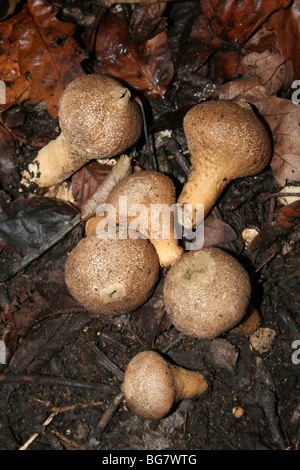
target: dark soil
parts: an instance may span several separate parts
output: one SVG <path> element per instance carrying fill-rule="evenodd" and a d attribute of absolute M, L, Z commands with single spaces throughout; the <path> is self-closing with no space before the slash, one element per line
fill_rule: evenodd
<path fill-rule="evenodd" d="M 299 245 L 300 231 L 299 218 L 290 216 L 289 229 L 274 230 L 274 222 L 278 220 L 279 211 L 284 208 L 276 196 L 279 186 L 268 167 L 260 175 L 239 179 L 230 183 L 218 202 L 216 209 L 219 219 L 229 226 L 235 235 L 227 239 L 221 231 L 218 246 L 228 251 L 240 261 L 249 273 L 252 285 L 251 303 L 257 308 L 261 317 L 260 332 L 264 332 L 273 340 L 262 349 L 253 347 L 253 336 L 228 333 L 212 340 L 199 340 L 183 335 L 172 326 L 163 309 L 162 289 L 166 272 L 162 272 L 159 283 L 151 299 L 137 311 L 111 319 L 94 318 L 71 298 L 64 283 L 64 265 L 68 254 L 84 235 L 84 223 L 78 225 L 53 247 L 33 261 L 30 265 L 0 285 L 1 328 L 9 353 L 9 362 L 0 366 L 0 448 L 4 450 L 20 449 L 36 432 L 36 437 L 27 447 L 32 450 L 209 450 L 269 450 L 298 449 L 300 440 L 299 421 L 300 316 Z M 155 349 L 182 366 L 202 372 L 210 385 L 204 395 L 178 403 L 169 415 L 159 422 L 142 421 L 129 410 L 121 394 L 122 375 L 130 359 L 144 349 Z M 179 191 L 186 178 L 181 162 L 190 163 L 183 132 L 179 125 L 160 151 L 165 173 L 172 177 Z M 27 118 L 19 130 L 27 135 L 54 136 L 58 121 L 33 108 L 26 111 Z M 25 143 L 16 150 L 18 164 L 16 176 L 36 152 Z M 12 262 L 21 259 L 21 254 L 8 248 L 3 248 L 0 259 L 4 272 L 8 272 Z M 133 153 L 136 164 L 145 168 L 150 167 L 145 143 Z M 148 105 L 153 117 L 161 116 L 169 110 L 162 100 L 149 100 Z M 262 234 L 255 244 L 246 246 L 242 236 L 244 228 L 255 228 Z M 2 184 L 1 196 L 15 202 L 19 197 L 17 184 L 7 187 Z M 196 89 L 190 83 L 190 88 L 198 98 L 203 88 Z M 64 214 L 71 220 L 76 211 L 71 208 Z M 171 154 L 179 158 L 166 158 Z M 96 67 L 92 60 L 88 65 Z"/>

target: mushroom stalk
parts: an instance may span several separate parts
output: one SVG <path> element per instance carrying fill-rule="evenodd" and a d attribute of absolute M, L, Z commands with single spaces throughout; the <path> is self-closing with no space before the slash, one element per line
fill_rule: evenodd
<path fill-rule="evenodd" d="M 204 375 L 197 371 L 192 371 L 171 363 L 163 358 L 160 354 L 154 351 L 143 351 L 132 358 L 127 367 L 124 376 L 124 380 L 122 387 L 125 397 L 129 406 L 135 414 L 143 419 L 157 420 L 162 418 L 170 412 L 174 404 L 181 400 L 203 394 L 207 389 L 208 385 Z"/>
<path fill-rule="evenodd" d="M 179 366 L 170 364 L 169 366 L 172 372 L 175 384 L 175 403 L 183 399 L 190 398 L 201 394 L 205 392 L 207 388 L 207 382 L 203 375 L 199 372 L 189 370 Z"/>
<path fill-rule="evenodd" d="M 28 165 L 28 170 L 23 173 L 22 185 L 23 184 L 28 181 L 35 182 L 41 187 L 49 187 L 59 184 L 64 181 L 76 170 L 73 169 L 78 169 L 86 163 L 86 157 L 82 157 L 71 153 L 64 137 L 61 133 L 55 140 L 51 141 L 43 148 L 38 153 L 38 155 L 33 162 Z"/>
<path fill-rule="evenodd" d="M 221 181 L 218 172 L 212 172 L 210 166 L 205 159 L 200 172 L 195 171 L 193 167 L 191 167 L 191 173 L 179 197 L 178 202 L 182 207 L 189 205 L 189 209 L 186 213 L 186 215 L 183 219 L 183 224 L 186 229 L 190 229 L 202 223 L 227 185 L 228 183 L 228 179 L 225 175 Z M 203 213 L 200 212 L 200 205 L 203 205 Z"/>

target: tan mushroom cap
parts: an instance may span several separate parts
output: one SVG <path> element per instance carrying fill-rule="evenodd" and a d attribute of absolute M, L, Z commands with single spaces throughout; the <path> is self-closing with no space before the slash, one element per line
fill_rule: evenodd
<path fill-rule="evenodd" d="M 195 154 L 202 148 L 205 154 L 206 160 L 210 160 L 214 167 L 219 157 L 219 163 L 224 171 L 224 177 L 235 178 L 258 173 L 264 168 L 270 157 L 271 148 L 270 139 L 267 131 L 261 120 L 257 116 L 249 104 L 239 101 L 220 100 L 218 101 L 208 101 L 199 104 L 190 109 L 184 118 L 184 130 L 191 154 Z"/>
<path fill-rule="evenodd" d="M 172 372 L 168 364 L 159 354 L 154 351 L 143 351 L 135 356 L 130 361 L 126 369 L 124 376 L 124 380 L 122 388 L 127 402 L 129 406 L 135 414 L 143 419 L 149 419 L 156 420 L 161 418 L 169 412 L 175 400 L 176 395 L 175 388 L 175 383 Z"/>
<path fill-rule="evenodd" d="M 65 266 L 65 279 L 70 295 L 88 310 L 97 315 L 115 315 L 128 313 L 136 309 L 148 300 L 154 288 L 159 276 L 159 261 L 154 248 L 148 240 L 140 238 L 134 239 L 129 237 L 125 239 L 111 238 L 104 240 L 99 239 L 95 234 L 81 240 L 71 252 Z"/>
<path fill-rule="evenodd" d="M 213 247 L 205 247 L 200 250 L 187 252 L 172 265 L 166 277 L 163 294 L 164 301 L 166 310 L 176 328 L 186 334 L 200 338 L 212 339 L 236 325 L 243 317 L 248 305 L 251 288 L 248 275 L 239 262 L 232 256 L 220 249 Z"/>
<path fill-rule="evenodd" d="M 140 135 L 142 127 L 141 117 L 137 103 L 131 100 L 131 92 L 118 81 L 107 75 L 98 74 L 80 76 L 67 85 L 61 97 L 59 104 L 59 119 L 61 130 L 68 145 L 70 152 L 91 158 L 110 157 L 121 153 L 136 142 Z"/>

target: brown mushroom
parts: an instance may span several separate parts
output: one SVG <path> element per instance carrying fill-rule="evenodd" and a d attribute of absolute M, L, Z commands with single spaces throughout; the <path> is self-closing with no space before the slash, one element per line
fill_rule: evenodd
<path fill-rule="evenodd" d="M 166 175 L 162 173 L 154 171 L 140 171 L 127 176 L 117 183 L 110 193 L 106 202 L 114 207 L 116 211 L 116 222 L 122 225 L 121 214 L 121 206 L 122 202 L 120 198 L 123 197 L 126 204 L 125 209 L 125 223 L 129 225 L 133 223 L 134 219 L 138 219 L 138 230 L 151 241 L 157 252 L 162 267 L 167 267 L 183 253 L 183 248 L 179 245 L 175 225 L 176 201 L 175 188 L 171 179 Z M 135 213 L 134 206 L 138 204 L 143 206 L 144 212 L 140 212 L 138 216 Z M 108 213 L 108 222 L 113 222 L 110 217 Z"/>
<path fill-rule="evenodd" d="M 81 240 L 69 255 L 65 267 L 65 281 L 71 295 L 84 307 L 95 315 L 116 315 L 128 313 L 136 309 L 146 302 L 151 295 L 159 276 L 159 261 L 154 248 L 148 240 L 142 238 L 134 239 L 133 235 L 129 233 L 127 239 L 120 239 L 117 232 L 115 238 L 100 239 L 95 235 L 91 235 Z"/>
<path fill-rule="evenodd" d="M 131 100 L 130 91 L 110 76 L 101 74 L 93 74 L 80 76 L 67 85 L 60 99 L 58 116 L 61 130 L 61 134 L 42 149 L 23 175 L 21 184 L 26 185 L 33 182 L 40 187 L 47 187 L 61 183 L 89 161 L 98 158 L 109 158 L 120 154 L 126 149 L 134 144 L 140 136 L 142 125 L 141 117 L 137 103 Z"/>
<path fill-rule="evenodd" d="M 129 363 L 126 369 L 122 386 L 125 398 L 129 406 L 136 415 L 143 419 L 155 420 L 159 420 L 169 413 L 174 404 L 185 398 L 190 398 L 204 393 L 208 386 L 206 379 L 199 371 L 192 371 L 171 363 L 163 358 L 160 354 L 154 351 L 144 351 L 134 356 Z"/>
<path fill-rule="evenodd" d="M 235 178 L 256 174 L 264 169 L 270 159 L 271 151 L 271 142 L 267 131 L 264 125 L 254 112 L 251 106 L 245 102 L 220 100 L 203 102 L 190 109 L 184 118 L 184 130 L 191 157 L 191 171 L 177 202 L 182 206 L 188 204 L 192 207 L 191 216 L 184 221 L 188 229 L 202 222 L 201 213 L 197 214 L 197 205 L 204 205 L 204 217 L 206 216 L 228 183 Z"/>
<path fill-rule="evenodd" d="M 219 248 L 211 247 L 205 247 L 200 250 L 187 252 L 178 259 L 171 267 L 166 277 L 163 293 L 165 307 L 168 314 L 175 327 L 183 333 L 200 338 L 213 339 L 234 326 L 243 318 L 247 308 L 251 289 L 249 277 L 240 263 L 232 256 Z"/>

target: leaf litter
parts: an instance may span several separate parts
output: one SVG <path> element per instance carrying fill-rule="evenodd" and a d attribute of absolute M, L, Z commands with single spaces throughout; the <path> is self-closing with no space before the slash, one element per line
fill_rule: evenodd
<path fill-rule="evenodd" d="M 131 2 L 113 5 L 109 2 L 54 2 L 43 0 L 10 2 L 10 13 L 0 21 L 0 79 L 6 83 L 6 102 L 1 104 L 0 139 L 0 241 L 1 273 L 6 273 L 30 251 L 43 249 L 53 234 L 68 225 L 83 209 L 105 197 L 105 185 L 116 182 L 113 169 L 102 162 L 90 162 L 64 183 L 68 191 L 52 193 L 23 193 L 19 186 L 22 170 L 44 144 L 58 135 L 57 107 L 62 90 L 75 77 L 84 73 L 108 73 L 127 83 L 145 105 L 151 149 L 157 160 L 159 169 L 172 177 L 179 192 L 188 174 L 189 156 L 182 127 L 182 117 L 191 106 L 206 99 L 240 99 L 250 102 L 265 119 L 273 139 L 273 158 L 262 174 L 232 181 L 205 222 L 205 243 L 226 249 L 241 260 L 250 274 L 253 288 L 251 301 L 261 316 L 260 331 L 267 332 L 273 339 L 257 349 L 252 347 L 248 334 L 241 335 L 232 331 L 212 341 L 193 339 L 177 332 L 165 314 L 162 299 L 163 275 L 151 299 L 137 311 L 110 320 L 92 317 L 69 296 L 64 280 L 64 265 L 68 254 L 84 235 L 84 223 L 77 224 L 53 246 L 39 252 L 30 264 L 0 285 L 0 338 L 6 343 L 7 363 L 0 366 L 1 449 L 21 448 L 58 450 L 73 449 L 177 449 L 181 450 L 224 449 L 299 449 L 299 364 L 293 360 L 293 342 L 300 339 L 299 314 L 299 200 L 283 206 L 279 199 L 280 190 L 289 185 L 300 189 L 299 126 L 299 104 L 295 102 L 299 72 L 299 1 L 271 0 L 264 2 L 199 1 Z M 121 375 L 132 356 L 146 348 L 156 348 L 184 367 L 203 371 L 211 386 L 205 396 L 182 402 L 172 414 L 160 423 L 143 422 L 128 410 L 120 392 Z M 142 140 L 128 157 L 139 170 L 152 168 L 147 146 Z M 245 229 L 253 230 L 256 235 L 247 245 L 242 235 Z M 34 432 L 44 422 L 43 432 Z"/>

